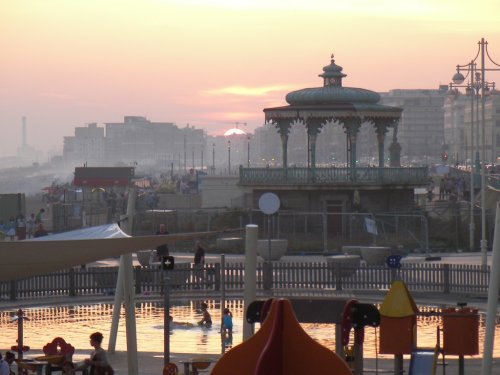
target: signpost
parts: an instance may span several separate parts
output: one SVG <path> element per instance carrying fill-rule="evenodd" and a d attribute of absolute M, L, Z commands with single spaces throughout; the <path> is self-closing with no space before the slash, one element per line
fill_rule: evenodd
<path fill-rule="evenodd" d="M 264 214 L 268 215 L 268 259 L 272 258 L 271 257 L 271 219 L 272 215 L 278 211 L 280 207 L 280 201 L 278 196 L 273 193 L 267 192 L 262 195 L 259 199 L 259 208 Z"/>

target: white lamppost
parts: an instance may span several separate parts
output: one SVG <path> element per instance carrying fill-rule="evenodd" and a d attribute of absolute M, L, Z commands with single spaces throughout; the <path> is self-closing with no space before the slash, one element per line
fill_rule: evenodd
<path fill-rule="evenodd" d="M 475 90 L 475 94 L 481 96 L 481 122 L 482 138 L 481 147 L 482 167 L 480 164 L 481 172 L 481 237 L 480 246 L 482 255 L 481 260 L 482 265 L 486 267 L 487 261 L 486 217 L 485 210 L 485 183 L 486 185 L 485 173 L 485 96 L 489 93 L 492 83 L 486 81 L 485 76 L 485 71 L 500 71 L 500 65 L 493 61 L 488 52 L 488 44 L 483 37 L 478 43 L 478 50 L 475 58 L 469 64 L 461 65 L 457 65 L 457 72 L 453 77 L 453 82 L 458 85 L 462 84 L 466 78 L 461 74 L 461 70 L 467 71 L 470 76 L 470 86 L 472 90 Z M 471 224 L 472 226 L 471 233 L 473 237 L 473 191 L 471 184 Z M 499 68 L 485 68 L 485 54 L 490 62 Z M 476 70 L 476 62 L 480 56 L 481 67 L 480 72 Z M 492 159 L 496 150 L 493 149 L 494 141 L 492 138 L 491 157 Z M 471 183 L 473 180 L 473 174 L 471 169 Z M 473 100 L 472 98 L 471 114 L 473 110 Z"/>
<path fill-rule="evenodd" d="M 457 66 L 457 72 L 452 79 L 453 83 L 450 83 L 450 90 L 455 87 L 465 87 L 467 95 L 471 96 L 471 116 L 470 120 L 471 124 L 470 139 L 470 147 L 471 151 L 470 156 L 470 212 L 469 235 L 469 247 L 471 251 L 474 250 L 474 234 L 475 230 L 474 219 L 474 169 L 473 165 L 474 155 L 474 92 L 473 88 L 475 84 L 474 77 L 475 64 L 472 60 L 469 64 Z M 466 78 L 460 73 L 460 69 L 462 69 L 467 68 L 467 76 L 470 76 L 470 80 L 466 85 L 462 85 Z"/>

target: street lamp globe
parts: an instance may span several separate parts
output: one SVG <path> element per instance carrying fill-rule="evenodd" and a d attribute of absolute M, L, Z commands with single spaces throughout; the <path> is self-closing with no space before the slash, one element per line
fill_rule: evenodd
<path fill-rule="evenodd" d="M 465 79 L 465 77 L 459 71 L 453 75 L 452 80 L 455 84 L 459 85 L 463 83 Z"/>

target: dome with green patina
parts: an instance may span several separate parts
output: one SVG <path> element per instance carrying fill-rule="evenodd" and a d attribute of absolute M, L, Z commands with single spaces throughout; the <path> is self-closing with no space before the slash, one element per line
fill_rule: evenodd
<path fill-rule="evenodd" d="M 332 54 L 331 63 L 323 68 L 323 73 L 318 76 L 323 78 L 324 87 L 310 88 L 306 88 L 288 93 L 285 100 L 291 105 L 324 105 L 344 103 L 361 104 L 377 104 L 380 100 L 380 94 L 366 89 L 346 87 L 342 87 L 342 79 L 347 76 L 342 72 L 343 68 L 335 64 L 335 61 Z"/>

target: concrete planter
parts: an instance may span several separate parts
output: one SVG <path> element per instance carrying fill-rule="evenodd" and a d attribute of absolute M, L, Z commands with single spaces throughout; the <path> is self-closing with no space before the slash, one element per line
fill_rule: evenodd
<path fill-rule="evenodd" d="M 231 237 L 227 238 L 218 238 L 216 241 L 216 247 L 218 252 L 222 254 L 240 254 L 244 253 L 244 238 L 240 237 Z"/>
<path fill-rule="evenodd" d="M 344 253 L 350 255 L 356 255 L 361 257 L 361 246 L 344 245 L 343 247 L 342 245 L 342 253 Z"/>
<path fill-rule="evenodd" d="M 361 259 L 359 255 L 334 255 L 332 256 L 327 256 L 326 259 L 331 268 L 335 270 L 336 264 L 340 264 L 341 274 L 342 277 L 349 277 L 356 273 L 357 269 L 360 267 Z"/>
<path fill-rule="evenodd" d="M 266 260 L 275 261 L 273 260 L 278 260 L 286 253 L 288 245 L 288 239 L 271 239 L 271 248 L 269 253 L 269 239 L 262 239 L 258 241 L 257 252 L 259 256 L 260 256 Z"/>

